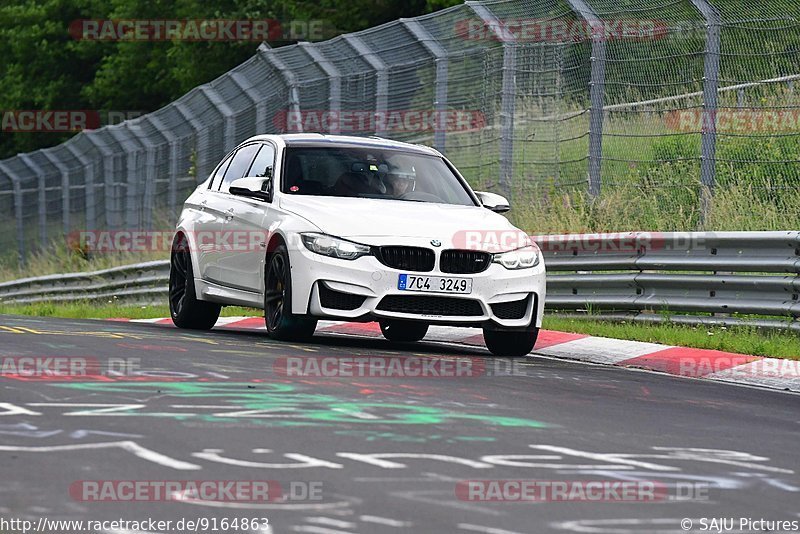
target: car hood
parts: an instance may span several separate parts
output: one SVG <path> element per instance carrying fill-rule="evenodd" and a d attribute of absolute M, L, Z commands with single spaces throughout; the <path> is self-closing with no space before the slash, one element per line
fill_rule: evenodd
<path fill-rule="evenodd" d="M 306 219 L 327 234 L 352 239 L 369 245 L 380 245 L 389 243 L 388 238 L 402 238 L 403 243 L 418 241 L 426 243 L 433 239 L 438 240 L 446 247 L 464 248 L 466 241 L 474 245 L 467 248 L 484 248 L 483 241 L 495 241 L 496 237 L 521 233 L 503 216 L 481 207 L 392 200 L 338 197 L 286 196 L 280 199 L 281 208 Z"/>

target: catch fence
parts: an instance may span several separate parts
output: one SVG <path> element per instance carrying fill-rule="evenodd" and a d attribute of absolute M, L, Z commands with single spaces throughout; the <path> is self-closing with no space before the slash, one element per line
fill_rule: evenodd
<path fill-rule="evenodd" d="M 76 230 L 165 228 L 173 223 L 184 199 L 230 149 L 254 134 L 307 131 L 379 136 L 433 145 L 450 158 L 476 188 L 512 196 L 518 210 L 533 209 L 564 194 L 613 195 L 625 187 L 677 211 L 695 213 L 700 228 L 718 192 L 742 186 L 782 214 L 797 210 L 784 195 L 800 186 L 800 101 L 795 85 L 800 76 L 800 3 L 790 0 L 489 0 L 472 1 L 422 17 L 405 19 L 319 43 L 302 43 L 273 49 L 263 43 L 249 60 L 161 109 L 123 123 L 80 133 L 63 144 L 0 161 L 0 254 L 6 263 L 17 261 Z M 691 230 L 697 228 L 645 228 L 649 230 Z"/>

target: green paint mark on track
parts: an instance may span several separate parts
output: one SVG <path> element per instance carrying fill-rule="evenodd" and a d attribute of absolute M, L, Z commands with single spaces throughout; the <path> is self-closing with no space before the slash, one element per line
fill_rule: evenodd
<path fill-rule="evenodd" d="M 243 418 L 274 426 L 287 426 L 330 425 L 343 423 L 379 425 L 427 425 L 442 424 L 458 420 L 467 420 L 490 426 L 540 428 L 548 427 L 545 423 L 530 419 L 483 414 L 465 413 L 441 408 L 392 403 L 353 401 L 329 395 L 301 392 L 291 384 L 269 383 L 150 382 L 146 383 L 120 382 L 82 382 L 76 383 L 54 384 L 59 387 L 95 393 L 126 394 L 126 398 L 138 393 L 143 398 L 166 396 L 181 399 L 205 399 L 204 404 L 208 404 L 208 399 L 221 400 L 226 408 L 213 410 L 213 414 L 201 414 L 189 412 L 182 414 L 161 411 L 152 413 L 144 409 L 115 413 L 127 416 L 171 417 L 178 420 L 197 418 L 206 421 L 232 422 Z"/>

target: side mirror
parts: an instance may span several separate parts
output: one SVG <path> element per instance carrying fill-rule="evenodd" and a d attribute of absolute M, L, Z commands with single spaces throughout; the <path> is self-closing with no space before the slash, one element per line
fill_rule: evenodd
<path fill-rule="evenodd" d="M 259 177 L 244 177 L 233 181 L 230 185 L 229 190 L 230 194 L 240 196 L 255 198 L 269 202 L 272 200 L 272 182 L 271 178 Z"/>
<path fill-rule="evenodd" d="M 510 205 L 507 199 L 500 195 L 489 192 L 483 192 L 475 191 L 476 195 L 481 202 L 482 206 L 494 212 L 503 213 L 510 211 Z"/>

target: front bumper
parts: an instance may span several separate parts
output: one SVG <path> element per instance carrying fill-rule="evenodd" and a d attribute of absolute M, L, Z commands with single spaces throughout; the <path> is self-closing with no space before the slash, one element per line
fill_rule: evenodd
<path fill-rule="evenodd" d="M 545 268 L 542 261 L 536 267 L 518 270 L 509 270 L 498 264 L 492 264 L 485 271 L 475 274 L 460 274 L 444 273 L 439 270 L 438 249 L 436 265 L 433 271 L 420 273 L 395 269 L 382 264 L 375 256 L 366 256 L 353 260 L 334 259 L 314 253 L 300 244 L 289 248 L 292 276 L 292 309 L 294 313 L 311 315 L 321 318 L 369 321 L 385 318 L 421 321 L 432 324 L 471 326 L 490 326 L 501 329 L 521 329 L 530 325 L 541 326 L 545 296 Z M 457 278 L 471 278 L 473 282 L 471 294 L 424 293 L 398 290 L 398 278 L 401 273 Z M 349 302 L 348 309 L 341 309 L 342 305 L 331 307 L 331 291 L 341 297 L 338 302 Z M 425 306 L 406 306 L 407 303 L 423 302 L 408 299 L 425 298 Z M 524 314 L 508 313 L 509 309 L 521 310 L 524 305 Z M 417 310 L 408 314 L 408 308 Z"/>

